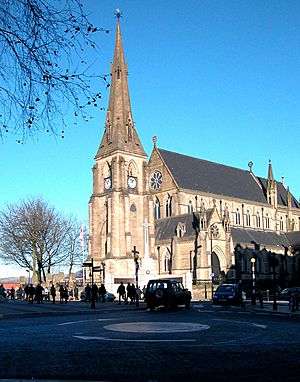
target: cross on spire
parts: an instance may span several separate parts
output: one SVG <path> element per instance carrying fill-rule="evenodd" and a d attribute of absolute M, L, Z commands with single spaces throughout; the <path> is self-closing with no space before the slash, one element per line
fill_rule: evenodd
<path fill-rule="evenodd" d="M 122 13 L 118 7 L 115 12 L 115 16 L 119 21 L 120 17 L 121 19 Z"/>

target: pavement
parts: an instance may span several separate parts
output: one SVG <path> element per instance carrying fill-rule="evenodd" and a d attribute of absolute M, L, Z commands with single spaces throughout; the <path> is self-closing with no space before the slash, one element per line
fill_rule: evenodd
<path fill-rule="evenodd" d="M 68 315 L 93 314 L 108 310 L 114 310 L 118 311 L 127 310 L 146 309 L 146 305 L 144 302 L 140 302 L 138 307 L 134 304 L 125 304 L 123 301 L 120 306 L 117 302 L 96 302 L 94 310 L 91 307 L 91 303 L 87 303 L 80 301 L 68 301 L 67 304 L 61 304 L 57 301 L 54 305 L 49 301 L 45 301 L 41 304 L 34 303 L 30 304 L 24 300 L 8 300 L 5 302 L 0 302 L 0 319 L 17 317 L 36 316 L 59 315 Z"/>
<path fill-rule="evenodd" d="M 289 303 L 286 301 L 277 301 L 277 305 L 276 303 L 275 307 L 273 301 L 264 301 L 263 303 L 263 307 L 260 307 L 260 305 L 257 301 L 256 305 L 252 305 L 249 302 L 248 309 L 251 311 L 259 313 L 271 314 L 275 315 L 288 316 L 292 316 L 299 317 L 300 319 L 300 310 L 292 312 L 289 308 Z"/>
<path fill-rule="evenodd" d="M 66 315 L 94 314 L 103 311 L 111 311 L 138 310 L 136 309 L 145 310 L 147 305 L 141 300 L 138 307 L 134 304 L 125 304 L 123 301 L 120 306 L 117 301 L 101 303 L 97 301 L 93 310 L 90 303 L 86 303 L 79 301 L 70 301 L 66 304 L 53 304 L 47 300 L 42 304 L 28 304 L 27 301 L 22 300 L 9 300 L 6 302 L 0 302 L 0 319 L 33 316 Z M 274 309 L 274 305 L 272 301 L 265 301 L 262 308 L 258 302 L 256 305 L 251 305 L 250 301 L 247 301 L 244 310 L 262 314 L 276 315 L 290 317 L 300 317 L 300 311 L 292 312 L 289 309 L 288 302 L 282 301 L 277 301 L 277 309 Z M 213 309 L 218 307 L 213 306 L 210 301 L 193 301 L 191 306 L 196 308 L 200 305 L 204 305 Z M 235 309 L 243 309 L 237 307 Z"/>

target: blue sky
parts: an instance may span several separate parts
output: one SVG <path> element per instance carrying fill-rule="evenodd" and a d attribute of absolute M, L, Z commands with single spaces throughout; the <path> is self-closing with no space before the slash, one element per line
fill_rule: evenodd
<path fill-rule="evenodd" d="M 280 182 L 282 173 L 295 198 L 299 199 L 300 193 L 299 161 L 300 117 L 300 2 L 296 0 L 252 0 L 246 1 L 218 0 L 83 0 L 87 12 L 95 25 L 111 30 L 110 34 L 100 33 L 95 36 L 98 47 L 89 57 L 95 73 L 102 74 L 109 73 L 114 47 L 116 23 L 114 12 L 117 7 L 122 11 L 121 27 L 126 60 L 129 68 L 129 87 L 135 127 L 149 156 L 152 149 L 152 137 L 156 134 L 158 147 L 247 170 L 249 160 L 254 163 L 253 170 L 256 175 L 267 177 L 268 159 L 272 160 L 274 175 Z M 0 209 L 8 202 L 16 202 L 29 195 L 41 195 L 52 205 L 62 212 L 75 215 L 86 224 L 88 220 L 88 201 L 92 191 L 92 169 L 96 152 L 104 130 L 105 111 L 93 110 L 94 119 L 87 124 L 81 123 L 75 126 L 71 117 L 63 139 L 54 138 L 41 134 L 38 140 L 30 141 L 23 145 L 17 144 L 14 137 L 9 137 L 0 142 Z M 102 106 L 107 107 L 109 91 L 100 82 L 93 85 L 103 93 Z M 0 268 L 0 276 L 5 276 L 4 268 Z"/>

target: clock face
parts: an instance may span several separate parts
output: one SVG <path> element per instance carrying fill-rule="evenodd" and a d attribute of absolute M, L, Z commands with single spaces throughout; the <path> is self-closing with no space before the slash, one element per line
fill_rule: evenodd
<path fill-rule="evenodd" d="M 110 189 L 111 187 L 111 178 L 109 177 L 110 178 L 105 178 L 104 181 L 104 188 L 106 189 Z"/>
<path fill-rule="evenodd" d="M 163 179 L 162 175 L 160 171 L 156 171 L 151 175 L 150 180 L 150 187 L 154 190 L 158 190 L 161 186 Z"/>
<path fill-rule="evenodd" d="M 133 189 L 136 188 L 137 182 L 135 177 L 130 176 L 129 178 L 128 176 L 128 187 Z"/>

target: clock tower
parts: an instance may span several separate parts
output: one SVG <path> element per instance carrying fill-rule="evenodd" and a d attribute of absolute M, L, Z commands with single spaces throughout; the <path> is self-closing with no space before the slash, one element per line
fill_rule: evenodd
<path fill-rule="evenodd" d="M 147 156 L 135 129 L 132 114 L 127 80 L 128 70 L 124 55 L 119 16 L 118 19 L 114 55 L 113 61 L 111 65 L 111 81 L 109 103 L 106 116 L 104 133 L 99 147 L 95 157 L 95 163 L 93 167 L 93 192 L 89 202 L 89 258 L 93 258 L 94 266 L 105 264 L 105 284 L 111 291 L 115 289 L 120 280 L 134 282 L 135 272 L 135 263 L 132 251 L 134 246 L 139 253 L 140 276 L 153 274 L 154 240 L 154 229 L 153 204 L 149 191 L 147 169 Z M 145 229 L 147 229 L 148 240 L 145 240 Z M 95 280 L 101 281 L 99 276 L 95 274 Z M 146 256 L 148 261 L 143 261 Z"/>

